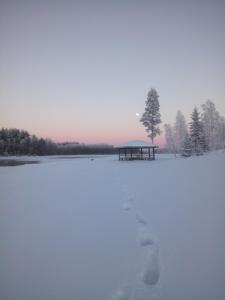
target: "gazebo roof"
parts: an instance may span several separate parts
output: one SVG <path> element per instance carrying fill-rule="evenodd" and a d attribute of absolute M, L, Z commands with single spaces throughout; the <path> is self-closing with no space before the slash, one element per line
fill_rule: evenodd
<path fill-rule="evenodd" d="M 150 147 L 157 147 L 157 146 L 149 142 L 147 142 L 139 140 L 132 140 L 134 141 L 129 141 L 125 143 L 114 146 L 116 148 L 142 148 L 147 147 L 145 148 Z"/>

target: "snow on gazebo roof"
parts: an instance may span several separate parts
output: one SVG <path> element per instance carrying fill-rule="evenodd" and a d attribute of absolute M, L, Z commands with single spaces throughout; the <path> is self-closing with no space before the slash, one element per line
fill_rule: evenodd
<path fill-rule="evenodd" d="M 136 148 L 153 147 L 157 147 L 157 146 L 149 142 L 147 142 L 139 140 L 132 140 L 134 141 L 129 141 L 125 143 L 113 146 L 116 148 Z"/>

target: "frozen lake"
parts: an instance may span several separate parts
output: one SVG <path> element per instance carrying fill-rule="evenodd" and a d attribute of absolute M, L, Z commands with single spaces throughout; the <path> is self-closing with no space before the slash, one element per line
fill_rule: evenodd
<path fill-rule="evenodd" d="M 225 152 L 218 151 L 200 157 L 178 158 L 162 155 L 155 161 L 118 161 L 116 156 L 89 158 L 66 159 L 45 157 L 40 159 L 42 163 L 11 167 L 0 167 L 0 300 L 149 300 L 153 299 L 168 300 L 225 300 Z"/>

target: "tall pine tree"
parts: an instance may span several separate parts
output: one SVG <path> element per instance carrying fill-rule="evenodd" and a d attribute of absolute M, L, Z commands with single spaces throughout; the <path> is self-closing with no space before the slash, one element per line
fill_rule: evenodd
<path fill-rule="evenodd" d="M 205 151 L 207 150 L 207 142 L 205 137 L 203 125 L 200 118 L 200 115 L 196 107 L 195 107 L 192 114 L 191 113 L 191 118 L 192 120 L 190 124 L 190 136 L 192 143 L 193 147 L 193 151 L 196 155 L 200 155 Z"/>
<path fill-rule="evenodd" d="M 164 127 L 165 136 L 166 144 L 166 148 L 172 153 L 176 156 L 177 151 L 175 137 L 175 131 L 173 127 L 169 124 L 165 124 Z"/>
<path fill-rule="evenodd" d="M 187 129 L 186 121 L 184 116 L 179 109 L 177 112 L 175 126 L 174 125 L 175 131 L 175 139 L 176 147 L 179 153 L 180 152 L 182 151 L 182 147 L 187 133 L 188 132 Z"/>
<path fill-rule="evenodd" d="M 159 110 L 160 107 L 158 99 L 159 97 L 157 92 L 155 89 L 151 88 L 151 89 L 148 93 L 147 97 L 145 110 L 140 120 L 146 129 L 148 136 L 151 140 L 154 145 L 154 138 L 161 133 L 160 129 L 157 125 L 161 123 L 161 118 Z"/>
<path fill-rule="evenodd" d="M 210 150 L 216 149 L 218 146 L 218 145 L 220 142 L 218 138 L 219 119 L 220 117 L 215 105 L 211 100 L 207 100 L 202 106 L 203 111 L 202 116 L 202 121 L 206 138 L 208 142 Z"/>

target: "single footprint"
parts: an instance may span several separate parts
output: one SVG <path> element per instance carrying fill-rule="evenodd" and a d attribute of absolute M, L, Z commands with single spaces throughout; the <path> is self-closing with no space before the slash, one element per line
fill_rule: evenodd
<path fill-rule="evenodd" d="M 142 226 L 141 225 L 138 229 L 138 237 L 140 245 L 144 247 L 149 246 L 154 244 L 154 242 L 153 238 L 149 232 L 148 231 L 146 227 Z"/>
<path fill-rule="evenodd" d="M 155 285 L 158 283 L 160 275 L 159 259 L 158 250 L 156 247 L 149 247 L 145 264 L 144 269 L 141 275 L 141 278 L 144 284 L 149 285 Z"/>
<path fill-rule="evenodd" d="M 135 217 L 138 223 L 143 225 L 147 225 L 147 222 L 145 218 L 140 212 L 136 212 L 135 215 Z"/>
<path fill-rule="evenodd" d="M 126 201 L 123 205 L 123 209 L 126 211 L 130 211 L 131 209 L 131 203 L 127 202 Z"/>

